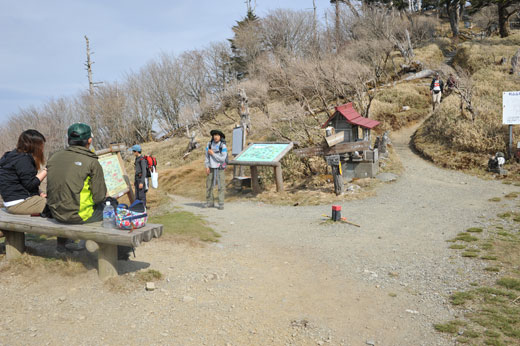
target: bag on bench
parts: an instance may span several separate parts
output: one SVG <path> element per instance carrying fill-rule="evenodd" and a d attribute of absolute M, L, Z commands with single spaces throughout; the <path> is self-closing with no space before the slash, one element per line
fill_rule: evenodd
<path fill-rule="evenodd" d="M 117 206 L 115 216 L 115 222 L 118 228 L 122 229 L 129 230 L 140 228 L 145 226 L 147 221 L 147 216 L 146 209 L 144 205 L 141 200 L 136 200 L 130 207 L 125 204 L 121 204 Z"/>

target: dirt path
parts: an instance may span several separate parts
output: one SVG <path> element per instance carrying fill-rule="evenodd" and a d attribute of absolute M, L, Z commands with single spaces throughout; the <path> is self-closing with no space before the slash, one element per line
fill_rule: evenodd
<path fill-rule="evenodd" d="M 201 209 L 199 203 L 179 197 L 172 198 L 174 205 L 205 216 L 222 235 L 221 243 L 202 247 L 165 241 L 152 242 L 138 248 L 136 260 L 126 266 L 130 269 L 147 264 L 166 275 L 155 292 L 146 292 L 142 289 L 128 293 L 117 293 L 96 281 L 94 269 L 78 277 L 70 278 L 60 275 L 32 278 L 8 272 L 1 273 L 0 294 L 1 304 L 0 345 L 55 344 L 244 345 L 314 345 L 319 344 L 374 345 L 450 345 L 454 342 L 433 330 L 432 324 L 455 316 L 447 300 L 452 291 L 466 287 L 475 278 L 483 278 L 478 261 L 464 260 L 449 250 L 445 241 L 478 222 L 479 217 L 495 215 L 499 206 L 487 200 L 519 188 L 437 168 L 413 154 L 407 145 L 413 129 L 408 129 L 393 137 L 393 144 L 405 167 L 403 175 L 395 182 L 384 185 L 375 196 L 365 200 L 344 202 L 342 214 L 363 227 L 322 224 L 321 214 L 330 212 L 330 206 L 284 207 L 252 202 L 228 203 L 224 211 Z"/>

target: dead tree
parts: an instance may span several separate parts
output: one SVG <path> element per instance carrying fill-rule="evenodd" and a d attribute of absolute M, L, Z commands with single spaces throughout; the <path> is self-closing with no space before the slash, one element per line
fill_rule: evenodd
<path fill-rule="evenodd" d="M 94 109 L 94 87 L 99 84 L 102 84 L 102 82 L 93 82 L 92 65 L 95 63 L 91 61 L 91 54 L 95 53 L 90 52 L 89 38 L 85 35 L 84 37 L 86 41 L 86 51 L 87 59 L 84 65 L 86 67 L 89 85 L 89 108 L 88 112 L 89 116 L 89 121 L 96 131 L 98 129 L 96 115 Z"/>

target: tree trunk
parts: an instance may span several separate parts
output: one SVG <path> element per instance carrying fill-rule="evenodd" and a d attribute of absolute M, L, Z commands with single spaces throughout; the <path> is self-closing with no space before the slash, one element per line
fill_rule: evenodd
<path fill-rule="evenodd" d="M 340 43 L 340 9 L 339 4 L 340 6 L 340 1 L 338 0 L 336 0 L 335 5 L 335 33 L 336 47 L 336 51 L 340 50 L 339 49 Z"/>
<path fill-rule="evenodd" d="M 457 38 L 459 35 L 459 22 L 460 18 L 459 13 L 459 8 L 460 4 L 458 0 L 448 0 L 446 3 L 446 7 L 447 13 L 449 17 L 450 25 L 453 35 L 454 38 Z"/>
<path fill-rule="evenodd" d="M 498 9 L 498 14 L 499 30 L 500 36 L 501 38 L 508 37 L 510 33 L 509 30 L 509 14 L 507 10 L 508 3 L 503 3 L 499 2 L 497 5 Z"/>

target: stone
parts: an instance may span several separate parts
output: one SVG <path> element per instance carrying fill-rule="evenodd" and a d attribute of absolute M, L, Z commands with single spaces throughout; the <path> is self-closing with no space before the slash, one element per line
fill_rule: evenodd
<path fill-rule="evenodd" d="M 403 106 L 402 109 L 402 111 L 408 111 L 412 108 L 409 106 Z"/>
<path fill-rule="evenodd" d="M 375 341 L 371 340 L 367 340 L 366 343 L 368 345 L 375 346 Z"/>
<path fill-rule="evenodd" d="M 387 173 L 381 173 L 376 175 L 376 179 L 377 179 L 384 182 L 389 182 L 396 181 L 398 177 L 396 174 L 385 172 Z"/>
<path fill-rule="evenodd" d="M 183 296 L 182 301 L 185 302 L 191 302 L 195 300 L 196 299 L 190 296 Z"/>
<path fill-rule="evenodd" d="M 154 291 L 155 289 L 155 284 L 152 282 L 147 282 L 145 287 L 146 289 L 146 291 Z"/>

